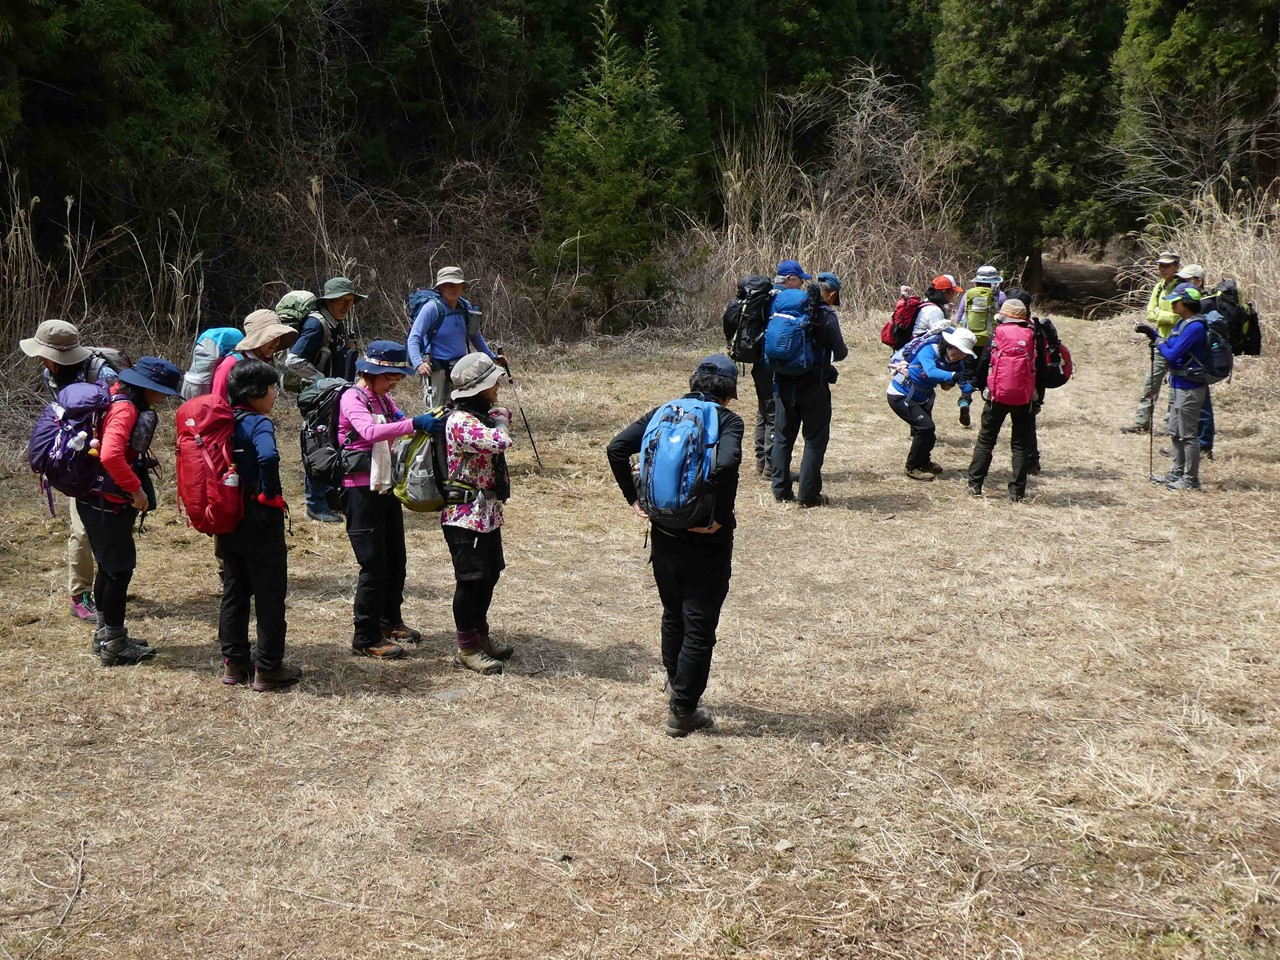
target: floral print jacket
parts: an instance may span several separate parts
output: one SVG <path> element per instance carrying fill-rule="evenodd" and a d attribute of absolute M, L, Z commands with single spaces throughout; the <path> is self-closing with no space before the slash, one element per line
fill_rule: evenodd
<path fill-rule="evenodd" d="M 442 524 L 484 533 L 499 529 L 504 523 L 503 503 L 497 494 L 500 484 L 505 485 L 505 478 L 498 475 L 506 470 L 501 457 L 512 444 L 509 425 L 512 411 L 497 405 L 488 412 L 495 425 L 489 428 L 476 414 L 464 409 L 454 410 L 448 417 L 445 429 L 449 475 L 452 479 L 481 491 L 475 502 L 446 506 L 441 515 Z"/>

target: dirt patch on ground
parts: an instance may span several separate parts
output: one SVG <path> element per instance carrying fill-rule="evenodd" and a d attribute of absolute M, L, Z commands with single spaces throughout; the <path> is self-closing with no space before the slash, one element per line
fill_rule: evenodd
<path fill-rule="evenodd" d="M 1112 326 L 1062 321 L 1079 363 L 1078 379 L 1050 397 L 1040 422 L 1045 469 L 1024 506 L 1002 498 L 1008 447 L 1002 443 L 985 500 L 967 499 L 960 474 L 974 442 L 940 394 L 942 480 L 918 485 L 901 476 L 907 433 L 884 403 L 884 351 L 869 320 L 850 333 L 855 354 L 840 377 L 828 471 L 829 510 L 778 507 L 761 481 L 743 479 L 734 577 L 707 699 L 720 720 L 716 733 L 675 742 L 661 735 L 656 595 L 646 563 L 644 527 L 627 513 L 603 461 L 606 439 L 645 408 L 679 392 L 700 346 L 580 348 L 533 365 L 524 390 L 547 469 L 534 471 L 526 444 L 515 455 L 516 488 L 493 624 L 520 649 L 507 677 L 482 679 L 451 670 L 448 554 L 431 519 L 411 519 L 409 619 L 427 638 L 405 662 L 373 665 L 347 655 L 355 564 L 342 531 L 296 519 L 291 543 L 290 649 L 307 673 L 296 693 L 262 697 L 218 683 L 214 624 L 218 587 L 210 541 L 180 525 L 171 498 L 143 535 L 132 609 L 135 631 L 163 649 L 154 664 L 108 672 L 88 657 L 89 631 L 65 615 L 62 520 L 47 519 L 27 477 L 15 472 L 3 486 L 0 755 L 0 943 L 7 957 L 521 957 L 1258 958 L 1276 956 L 1280 810 L 1276 802 L 1280 529 L 1274 411 L 1254 408 L 1262 375 L 1250 370 L 1214 391 L 1221 440 L 1202 495 L 1172 495 L 1147 484 L 1147 442 L 1117 434 L 1131 413 L 1146 357 Z M 290 501 L 303 504 L 291 445 Z"/>

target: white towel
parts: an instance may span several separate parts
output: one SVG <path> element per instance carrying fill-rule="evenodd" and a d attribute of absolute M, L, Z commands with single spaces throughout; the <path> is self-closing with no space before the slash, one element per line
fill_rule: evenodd
<path fill-rule="evenodd" d="M 390 441 L 378 441 L 373 444 L 371 454 L 370 487 L 374 492 L 383 493 L 393 489 L 394 483 Z M 381 414 L 375 414 L 373 419 L 377 424 L 387 423 L 386 417 Z"/>

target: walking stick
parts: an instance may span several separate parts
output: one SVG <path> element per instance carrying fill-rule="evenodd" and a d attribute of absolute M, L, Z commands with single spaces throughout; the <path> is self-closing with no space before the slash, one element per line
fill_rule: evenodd
<path fill-rule="evenodd" d="M 1151 482 L 1156 482 L 1154 471 L 1154 438 L 1155 410 L 1154 406 L 1157 387 L 1154 374 L 1156 349 L 1154 341 L 1150 341 L 1150 367 L 1148 400 L 1151 407 L 1151 419 L 1148 431 L 1149 435 L 1149 470 L 1148 477 Z"/>
<path fill-rule="evenodd" d="M 506 377 L 514 392 L 518 409 L 530 440 L 532 450 L 539 468 L 544 467 L 536 446 L 533 432 L 523 406 L 518 385 L 508 366 L 506 373 Z"/>

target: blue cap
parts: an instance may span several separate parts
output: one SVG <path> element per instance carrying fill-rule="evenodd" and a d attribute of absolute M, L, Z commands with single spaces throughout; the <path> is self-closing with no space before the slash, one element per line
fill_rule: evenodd
<path fill-rule="evenodd" d="M 1194 285 L 1190 283 L 1182 283 L 1175 287 L 1171 293 L 1161 297 L 1164 302 L 1176 302 L 1180 301 L 1192 303 L 1198 305 L 1203 297 L 1203 293 Z"/>
<path fill-rule="evenodd" d="M 840 293 L 842 285 L 840 280 L 834 273 L 828 272 L 820 272 L 817 276 L 819 283 L 828 287 L 835 293 L 834 306 L 840 306 Z"/>
<path fill-rule="evenodd" d="M 179 389 L 183 378 L 182 372 L 170 362 L 161 358 L 150 356 L 142 356 L 134 365 L 119 372 L 117 377 L 125 383 L 144 389 L 153 390 L 169 396 L 177 397 L 181 396 Z"/>
<path fill-rule="evenodd" d="M 736 389 L 738 378 L 738 368 L 735 362 L 725 354 L 715 354 L 706 357 L 700 361 L 694 374 L 695 378 L 698 373 L 712 373 L 727 378 L 735 386 L 730 398 L 737 398 Z"/>
<path fill-rule="evenodd" d="M 804 271 L 798 261 L 794 260 L 784 260 L 777 265 L 777 276 L 783 277 L 794 276 L 806 281 L 812 279 L 811 275 Z"/>
<path fill-rule="evenodd" d="M 387 340 L 378 340 L 370 343 L 366 349 L 365 356 L 358 360 L 355 365 L 357 372 L 374 376 L 385 374 L 408 375 L 413 373 L 414 369 L 410 363 L 406 347 L 402 344 Z"/>

